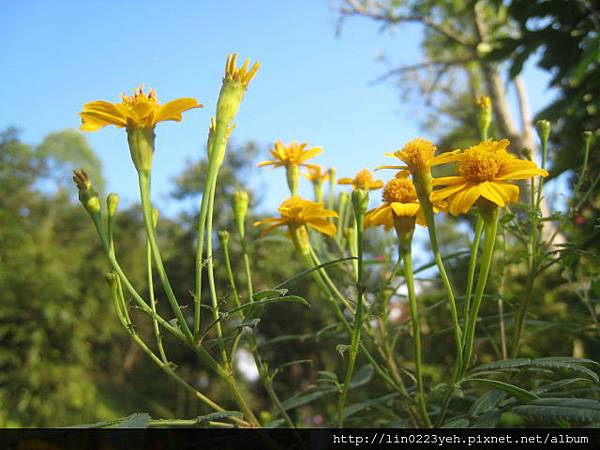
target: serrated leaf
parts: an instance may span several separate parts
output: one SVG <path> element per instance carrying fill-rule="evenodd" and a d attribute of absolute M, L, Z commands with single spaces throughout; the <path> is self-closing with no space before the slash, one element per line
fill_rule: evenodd
<path fill-rule="evenodd" d="M 242 413 L 238 411 L 223 411 L 219 412 L 216 412 L 205 415 L 199 416 L 196 419 L 198 423 L 204 423 L 210 421 L 220 420 L 225 419 L 231 417 L 243 417 Z"/>
<path fill-rule="evenodd" d="M 542 398 L 534 400 L 526 405 L 519 405 L 512 408 L 511 411 L 524 417 L 527 418 L 552 424 L 560 420 L 565 420 L 579 424 L 600 422 L 600 402 L 589 399 L 567 398 Z"/>
<path fill-rule="evenodd" d="M 499 422 L 502 416 L 503 412 L 499 410 L 491 410 L 481 415 L 470 427 L 477 428 L 495 428 Z"/>
<path fill-rule="evenodd" d="M 539 398 L 538 396 L 526 390 L 514 385 L 504 382 L 496 380 L 475 378 L 471 378 L 466 381 L 487 384 L 496 388 L 500 389 L 522 402 L 528 402 Z"/>
<path fill-rule="evenodd" d="M 464 418 L 455 418 L 443 424 L 441 428 L 467 428 L 470 424 L 468 420 Z"/>
<path fill-rule="evenodd" d="M 506 397 L 506 393 L 503 391 L 498 389 L 494 389 L 486 393 L 480 397 L 474 402 L 469 411 L 469 415 L 472 417 L 477 417 L 494 409 L 498 404 L 501 401 Z"/>
<path fill-rule="evenodd" d="M 265 299 L 284 296 L 287 294 L 288 290 L 286 289 L 270 289 L 272 290 L 267 290 L 258 292 L 253 295 L 252 297 L 254 302 L 259 301 Z"/>

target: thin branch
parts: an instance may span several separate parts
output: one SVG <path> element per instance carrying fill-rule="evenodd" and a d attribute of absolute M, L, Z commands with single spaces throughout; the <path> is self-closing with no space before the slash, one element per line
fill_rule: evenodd
<path fill-rule="evenodd" d="M 415 15 L 396 15 L 389 11 L 385 13 L 376 12 L 367 8 L 355 0 L 344 0 L 351 9 L 343 8 L 340 9 L 341 13 L 347 15 L 359 15 L 392 24 L 403 23 L 420 23 L 444 36 L 450 40 L 460 45 L 472 48 L 475 44 L 462 36 L 455 30 L 441 24 L 437 23 L 427 16 Z"/>
<path fill-rule="evenodd" d="M 464 58 L 447 59 L 437 60 L 430 60 L 415 64 L 402 66 L 391 70 L 378 77 L 374 82 L 379 82 L 385 80 L 390 77 L 395 75 L 399 75 L 403 73 L 416 71 L 432 67 L 442 66 L 442 71 L 454 65 L 462 65 L 477 59 L 474 57 L 466 57 Z"/>

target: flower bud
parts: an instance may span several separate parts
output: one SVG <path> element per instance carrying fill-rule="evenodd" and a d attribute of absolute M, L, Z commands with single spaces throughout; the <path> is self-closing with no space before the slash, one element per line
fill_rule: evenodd
<path fill-rule="evenodd" d="M 127 133 L 128 143 L 132 160 L 138 172 L 144 172 L 149 173 L 152 166 L 152 161 L 155 145 L 155 139 L 154 126 L 150 127 L 136 128 L 132 127 L 127 129 Z"/>
<path fill-rule="evenodd" d="M 298 164 L 291 164 L 285 166 L 286 170 L 287 181 L 290 192 L 292 196 L 297 196 L 298 194 L 299 177 L 300 173 L 299 166 Z"/>
<path fill-rule="evenodd" d="M 229 232 L 225 230 L 220 230 L 222 231 L 218 231 L 218 237 L 223 246 L 226 246 L 228 243 L 230 238 L 230 234 Z"/>
<path fill-rule="evenodd" d="M 584 141 L 585 145 L 589 145 L 593 137 L 593 133 L 591 131 L 585 130 L 587 131 L 582 132 L 582 137 Z"/>
<path fill-rule="evenodd" d="M 108 216 L 113 218 L 116 214 L 119 202 L 119 198 L 118 194 L 114 193 L 110 193 L 107 197 L 106 204 L 107 202 L 107 206 Z"/>
<path fill-rule="evenodd" d="M 477 117 L 478 127 L 482 137 L 487 137 L 487 134 L 492 121 L 492 104 L 491 99 L 487 96 L 479 96 L 476 101 L 477 113 Z"/>
<path fill-rule="evenodd" d="M 369 201 L 369 191 L 361 189 L 356 189 L 352 191 L 352 201 L 354 212 L 356 217 L 361 217 L 365 214 L 368 209 Z"/>
<path fill-rule="evenodd" d="M 548 141 L 551 130 L 551 124 L 552 123 L 547 120 L 540 120 L 536 122 L 536 129 L 539 137 L 543 144 L 545 145 Z"/>
<path fill-rule="evenodd" d="M 90 215 L 99 215 L 101 210 L 101 206 L 98 194 L 93 188 L 91 181 L 85 171 L 81 170 L 77 170 L 73 172 L 73 179 L 79 191 L 79 200 Z"/>
<path fill-rule="evenodd" d="M 233 195 L 233 209 L 235 222 L 239 232 L 240 236 L 244 236 L 244 226 L 249 204 L 249 196 L 247 192 L 241 189 L 237 189 Z"/>
<path fill-rule="evenodd" d="M 395 214 L 393 214 L 394 227 L 396 232 L 401 249 L 405 248 L 411 244 L 415 228 L 416 218 L 415 216 L 398 216 Z"/>
<path fill-rule="evenodd" d="M 109 272 L 105 274 L 105 280 L 108 284 L 111 287 L 115 285 L 117 281 L 117 277 L 115 273 L 113 272 Z"/>

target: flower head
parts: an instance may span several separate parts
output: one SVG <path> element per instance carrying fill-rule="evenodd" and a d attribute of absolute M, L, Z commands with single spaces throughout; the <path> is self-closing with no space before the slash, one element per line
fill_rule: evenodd
<path fill-rule="evenodd" d="M 384 226 L 387 231 L 394 226 L 394 216 L 401 217 L 416 217 L 418 224 L 425 226 L 425 220 L 421 211 L 421 207 L 417 199 L 417 195 L 415 187 L 411 180 L 406 176 L 399 176 L 387 182 L 383 190 L 382 197 L 383 204 L 376 208 L 368 212 L 365 218 L 365 228 L 372 226 Z"/>
<path fill-rule="evenodd" d="M 371 171 L 367 169 L 363 169 L 358 172 L 354 178 L 341 178 L 337 181 L 339 185 L 352 185 L 355 190 L 362 190 L 367 191 L 379 189 L 383 187 L 384 183 L 380 180 L 375 180 Z"/>
<path fill-rule="evenodd" d="M 333 217 L 337 217 L 337 213 L 333 211 L 325 209 L 321 203 L 314 202 L 298 197 L 291 197 L 283 202 L 278 209 L 280 216 L 279 218 L 267 218 L 253 224 L 256 226 L 269 225 L 261 231 L 261 235 L 266 234 L 278 227 L 283 226 L 288 226 L 288 230 L 292 233 L 296 230 L 301 228 L 307 226 L 329 236 L 333 236 L 336 231 L 336 226 L 327 219 Z"/>
<path fill-rule="evenodd" d="M 79 114 L 82 120 L 81 131 L 96 131 L 108 125 L 114 125 L 120 128 L 124 127 L 130 128 L 153 128 L 158 122 L 167 121 L 182 121 L 182 112 L 192 109 L 202 107 L 195 98 L 180 98 L 161 105 L 158 101 L 155 91 L 151 89 L 146 94 L 141 87 L 134 90 L 134 94 L 130 96 L 122 95 L 121 103 L 112 103 L 107 101 L 99 100 L 86 103 Z"/>
<path fill-rule="evenodd" d="M 227 56 L 225 68 L 225 80 L 239 81 L 245 89 L 246 89 L 256 74 L 260 67 L 260 63 L 255 62 L 250 69 L 250 60 L 247 58 L 240 68 L 236 67 L 237 59 L 238 57 L 237 52 Z"/>
<path fill-rule="evenodd" d="M 323 171 L 322 167 L 317 165 L 311 165 L 307 167 L 307 171 L 302 174 L 306 179 L 314 183 L 321 183 L 329 179 L 329 171 Z"/>
<path fill-rule="evenodd" d="M 258 164 L 259 167 L 272 165 L 274 167 L 303 166 L 308 168 L 317 166 L 313 164 L 307 164 L 304 162 L 318 155 L 324 151 L 319 147 L 307 148 L 308 144 L 304 143 L 293 142 L 286 146 L 279 140 L 274 143 L 273 148 L 269 150 L 273 160 L 264 161 Z"/>
<path fill-rule="evenodd" d="M 385 155 L 400 159 L 406 165 L 398 166 L 381 166 L 376 169 L 395 169 L 407 172 L 421 174 L 430 173 L 431 167 L 437 165 L 455 161 L 460 150 L 445 153 L 435 156 L 437 148 L 429 141 L 421 138 L 417 138 L 404 145 L 403 148 L 393 153 L 388 153 Z"/>
<path fill-rule="evenodd" d="M 448 199 L 449 205 L 449 212 L 454 215 L 467 212 L 481 196 L 498 206 L 504 207 L 509 203 L 517 202 L 519 197 L 519 186 L 508 182 L 510 180 L 519 180 L 529 178 L 538 175 L 547 176 L 548 172 L 540 168 L 532 161 L 518 159 L 507 151 L 509 142 L 506 138 L 500 141 L 486 140 L 477 145 L 470 147 L 457 157 L 459 175 L 439 178 L 433 180 L 434 186 L 446 186 L 431 193 L 431 201 Z"/>

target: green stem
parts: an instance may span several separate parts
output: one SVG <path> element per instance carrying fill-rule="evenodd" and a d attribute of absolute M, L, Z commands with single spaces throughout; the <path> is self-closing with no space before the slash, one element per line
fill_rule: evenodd
<path fill-rule="evenodd" d="M 215 186 L 212 186 L 209 195 L 209 203 L 206 227 L 206 251 L 207 269 L 213 316 L 213 320 L 217 321 L 220 315 L 219 308 L 219 302 L 216 290 L 216 286 L 214 272 L 213 243 L 212 235 L 213 215 L 215 191 Z M 227 367 L 229 363 L 222 331 L 221 321 L 218 321 L 215 326 L 222 362 Z"/>
<path fill-rule="evenodd" d="M 469 317 L 471 299 L 477 258 L 477 254 L 478 254 L 481 236 L 484 224 L 483 218 L 478 214 L 477 220 L 475 226 L 475 233 L 473 242 L 470 250 L 470 254 L 467 285 L 465 299 L 464 312 L 463 317 Z"/>
<path fill-rule="evenodd" d="M 116 283 L 111 286 L 111 291 L 114 307 L 118 317 L 124 327 L 128 332 L 134 341 L 150 358 L 163 372 L 198 399 L 214 410 L 221 413 L 227 410 L 197 390 L 176 374 L 171 365 L 160 358 L 151 350 L 135 331 L 128 317 L 124 315 L 122 311 L 125 306 L 124 298 L 120 292 Z M 231 420 L 241 425 L 249 425 L 245 421 L 236 417 L 231 417 Z"/>
<path fill-rule="evenodd" d="M 348 365 L 344 380 L 341 394 L 338 403 L 338 427 L 343 429 L 344 411 L 345 403 L 353 373 L 360 342 L 360 334 L 363 322 L 363 299 L 365 288 L 363 282 L 364 275 L 363 258 L 363 240 L 364 216 L 359 211 L 356 215 L 357 245 L 358 267 L 356 280 L 357 284 L 357 302 L 354 319 L 354 325 L 351 336 Z"/>
<path fill-rule="evenodd" d="M 233 273 L 231 263 L 229 249 L 229 239 L 220 239 L 223 251 L 225 260 L 226 271 L 229 283 L 232 290 L 233 295 L 236 307 L 241 307 L 241 304 L 238 292 Z M 240 313 L 243 314 L 241 311 L 240 309 Z"/>
<path fill-rule="evenodd" d="M 332 305 L 337 318 L 350 335 L 352 330 L 339 305 L 329 287 L 322 277 L 322 274 L 317 270 L 310 272 L 317 285 L 326 298 Z M 374 369 L 382 379 L 401 394 L 405 400 L 412 401 L 412 399 L 408 393 L 403 383 L 394 381 L 381 367 L 376 361 L 362 342 L 359 346 L 362 355 L 367 359 Z M 317 267 L 318 265 L 311 256 L 311 248 L 304 250 L 297 244 L 297 248 L 304 260 L 307 268 L 311 269 Z"/>
<path fill-rule="evenodd" d="M 484 249 L 482 257 L 473 306 L 473 307 L 467 320 L 467 324 L 465 332 L 465 355 L 461 375 L 465 374 L 471 363 L 473 352 L 475 333 L 477 320 L 493 258 L 493 251 L 496 237 L 498 221 L 498 208 L 494 207 L 491 217 L 485 218 L 485 236 Z"/>
<path fill-rule="evenodd" d="M 146 232 L 160 280 L 172 310 L 176 317 L 180 327 L 186 337 L 192 342 L 194 339 L 179 305 L 167 276 L 158 245 L 155 232 L 152 221 L 152 217 L 150 199 L 150 172 L 139 171 L 139 183 L 142 205 L 143 216 Z"/>
<path fill-rule="evenodd" d="M 433 206 L 428 196 L 421 196 L 418 197 L 421 203 L 425 218 L 430 239 L 430 246 L 444 286 L 447 292 L 453 325 L 454 335 L 456 347 L 456 364 L 460 366 L 463 354 L 462 345 L 462 332 L 458 315 L 458 311 L 452 286 L 446 272 L 441 255 L 438 244 L 433 213 Z"/>
<path fill-rule="evenodd" d="M 414 349 L 416 380 L 417 378 L 417 403 L 421 412 L 422 418 L 425 423 L 426 427 L 431 428 L 432 424 L 428 414 L 425 400 L 422 371 L 422 357 L 420 323 L 414 283 L 412 260 L 411 244 L 409 242 L 401 251 L 404 268 L 404 273 L 406 281 L 408 293 L 413 334 Z"/>
<path fill-rule="evenodd" d="M 154 291 L 153 278 L 152 261 L 151 250 L 149 242 L 147 240 L 146 247 L 146 261 L 147 275 L 149 295 L 150 304 L 152 309 L 155 314 L 157 313 L 156 302 Z M 158 349 L 162 360 L 164 363 L 168 363 L 168 359 L 164 350 L 161 336 L 159 326 L 157 321 L 154 317 L 152 318 L 154 333 Z"/>

